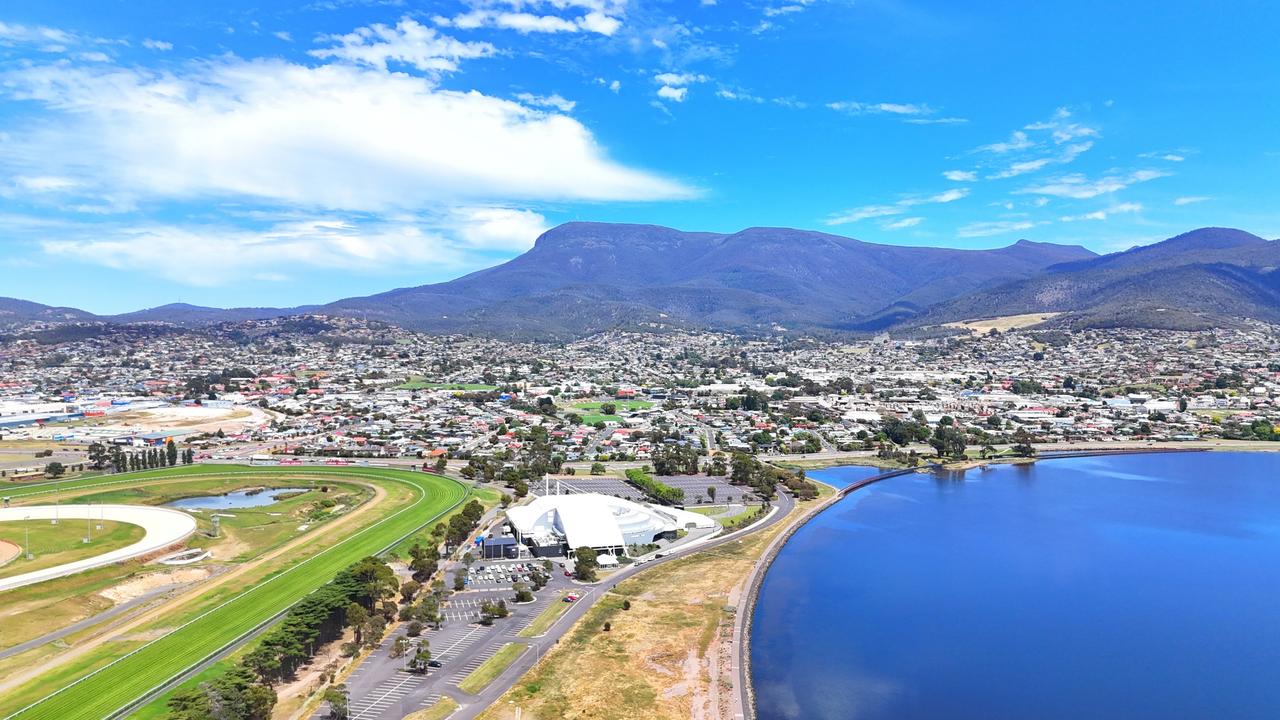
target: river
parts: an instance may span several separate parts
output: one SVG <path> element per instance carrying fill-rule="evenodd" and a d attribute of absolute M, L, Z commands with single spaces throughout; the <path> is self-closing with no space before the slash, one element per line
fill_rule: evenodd
<path fill-rule="evenodd" d="M 752 670 L 760 720 L 1057 719 L 1280 718 L 1280 455 L 1265 453 L 1185 453 L 1074 458 L 946 475 L 916 474 L 882 481 L 839 502 L 794 534 L 766 575 L 753 619 Z M 847 467 L 809 473 L 839 487 L 877 472 L 870 468 Z"/>

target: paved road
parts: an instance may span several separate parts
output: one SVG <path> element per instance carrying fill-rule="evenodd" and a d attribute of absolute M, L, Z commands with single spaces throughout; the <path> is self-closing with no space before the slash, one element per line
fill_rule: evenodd
<path fill-rule="evenodd" d="M 520 606 L 510 605 L 511 588 L 480 584 L 450 597 L 442 629 L 425 632 L 433 657 L 445 665 L 423 677 L 402 671 L 404 659 L 390 658 L 390 650 L 399 631 L 390 634 L 375 652 L 360 664 L 347 681 L 352 720 L 400 720 L 404 715 L 428 707 L 446 694 L 461 705 L 451 720 L 471 719 L 496 701 L 612 587 L 657 563 L 668 562 L 679 557 L 737 540 L 741 535 L 769 527 L 785 517 L 795 505 L 792 497 L 780 494 L 772 514 L 745 530 L 667 551 L 662 558 L 623 568 L 596 585 L 583 585 L 567 579 L 557 566 L 547 587 L 540 591 L 534 605 Z M 457 683 L 508 643 L 524 644 L 529 649 L 486 688 L 474 695 L 458 690 Z M 516 635 L 551 602 L 559 602 L 560 591 L 571 588 L 583 595 L 543 636 L 522 639 Z M 478 616 L 479 601 L 505 596 L 514 614 L 488 628 L 469 622 Z M 327 708 L 322 707 L 312 718 L 319 720 L 327 716 Z"/>

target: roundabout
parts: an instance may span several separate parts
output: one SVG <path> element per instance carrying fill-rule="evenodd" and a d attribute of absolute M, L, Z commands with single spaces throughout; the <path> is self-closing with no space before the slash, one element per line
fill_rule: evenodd
<path fill-rule="evenodd" d="M 97 521 L 110 521 L 139 526 L 146 532 L 142 539 L 127 546 L 87 558 L 0 579 L 0 592 L 152 554 L 184 540 L 196 531 L 196 520 L 189 515 L 179 511 L 149 506 L 104 504 L 100 505 L 48 505 L 17 507 L 0 509 L 0 523 L 18 522 L 51 521 L 86 524 L 86 533 L 92 535 L 89 525 Z"/>

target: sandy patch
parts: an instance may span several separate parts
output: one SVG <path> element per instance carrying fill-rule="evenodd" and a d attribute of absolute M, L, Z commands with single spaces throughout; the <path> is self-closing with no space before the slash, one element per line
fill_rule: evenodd
<path fill-rule="evenodd" d="M 22 551 L 20 546 L 8 541 L 0 540 L 0 566 L 3 566 L 19 556 Z"/>
<path fill-rule="evenodd" d="M 153 573 L 133 578 L 97 593 L 115 603 L 122 603 L 141 596 L 151 591 L 168 586 L 187 585 L 205 580 L 213 573 L 207 568 L 186 568 L 172 571 Z"/>
<path fill-rule="evenodd" d="M 221 429 L 230 434 L 238 433 L 247 428 L 255 428 L 270 422 L 271 416 L 260 408 L 254 407 L 215 408 L 191 406 L 174 406 L 124 412 L 119 414 L 105 416 L 104 421 L 93 425 L 114 429 L 148 432 L 162 432 L 168 430 L 181 430 L 192 433 L 207 432 L 211 433 Z"/>

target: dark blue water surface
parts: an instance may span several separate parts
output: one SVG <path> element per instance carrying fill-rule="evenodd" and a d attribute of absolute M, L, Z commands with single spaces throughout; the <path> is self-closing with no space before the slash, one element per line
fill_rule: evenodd
<path fill-rule="evenodd" d="M 752 669 L 761 720 L 949 719 L 1280 719 L 1280 456 L 1260 453 L 1187 453 L 1046 460 L 1029 467 L 1002 466 L 950 476 L 916 474 L 884 481 L 850 496 L 816 518 L 791 539 L 767 574 L 755 613 L 752 640 Z M 866 468 L 839 468 L 810 475 L 840 486 L 875 472 Z"/>

